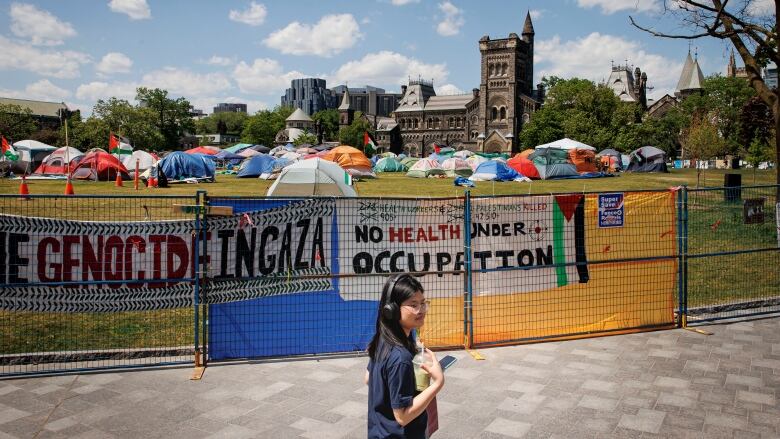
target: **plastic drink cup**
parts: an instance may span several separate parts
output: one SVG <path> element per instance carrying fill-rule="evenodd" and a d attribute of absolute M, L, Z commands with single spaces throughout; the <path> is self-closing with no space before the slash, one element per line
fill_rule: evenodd
<path fill-rule="evenodd" d="M 429 387 L 430 383 L 430 376 L 421 366 L 422 362 L 430 363 L 427 358 L 424 359 L 424 354 L 420 354 L 415 356 L 413 360 L 414 371 L 416 387 L 416 391 L 422 391 Z"/>

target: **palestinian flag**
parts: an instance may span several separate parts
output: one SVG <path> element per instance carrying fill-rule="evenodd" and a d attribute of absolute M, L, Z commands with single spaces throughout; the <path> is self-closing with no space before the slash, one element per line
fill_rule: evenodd
<path fill-rule="evenodd" d="M 121 137 L 110 132 L 109 145 L 109 153 L 118 155 L 125 154 L 130 155 L 133 151 L 132 147 L 129 143 L 128 139 Z"/>
<path fill-rule="evenodd" d="M 1 150 L 0 156 L 8 160 L 14 161 L 18 160 L 18 156 L 12 146 L 8 142 L 4 136 L 2 137 Z"/>
<path fill-rule="evenodd" d="M 364 153 L 368 156 L 373 155 L 377 149 L 377 146 L 375 141 L 369 132 L 365 131 L 364 134 Z"/>

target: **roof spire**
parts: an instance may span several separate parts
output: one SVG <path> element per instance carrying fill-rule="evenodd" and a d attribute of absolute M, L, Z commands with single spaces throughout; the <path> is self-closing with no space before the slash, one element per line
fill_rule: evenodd
<path fill-rule="evenodd" d="M 525 20 L 522 35 L 533 35 L 535 34 L 530 13 L 530 10 L 528 10 Z"/>
<path fill-rule="evenodd" d="M 346 85 L 345 88 L 343 96 L 342 101 L 338 109 L 339 110 L 350 110 L 351 108 L 350 103 L 350 99 L 349 95 L 348 88 Z"/>

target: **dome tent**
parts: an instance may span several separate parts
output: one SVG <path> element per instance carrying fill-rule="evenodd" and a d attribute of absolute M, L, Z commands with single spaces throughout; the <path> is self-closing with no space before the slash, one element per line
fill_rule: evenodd
<path fill-rule="evenodd" d="M 375 172 L 405 172 L 409 169 L 405 166 L 398 160 L 394 157 L 384 157 L 377 161 L 376 165 L 373 168 Z"/>
<path fill-rule="evenodd" d="M 666 164 L 666 153 L 658 148 L 650 146 L 644 146 L 635 150 L 630 153 L 630 162 L 627 171 L 632 172 L 668 172 Z"/>
<path fill-rule="evenodd" d="M 604 165 L 608 167 L 611 172 L 624 169 L 621 158 L 621 153 L 614 149 L 604 149 L 596 155 L 597 159 L 601 161 Z"/>
<path fill-rule="evenodd" d="M 400 160 L 401 164 L 408 168 L 407 169 L 411 168 L 414 164 L 420 160 L 420 158 L 414 157 L 405 157 Z"/>
<path fill-rule="evenodd" d="M 236 176 L 238 178 L 254 178 L 259 177 L 264 174 L 274 174 L 274 164 L 276 160 L 272 157 L 268 155 L 260 155 L 249 158 L 243 161 Z"/>
<path fill-rule="evenodd" d="M 351 178 L 346 171 L 334 163 L 318 158 L 300 161 L 285 168 L 267 191 L 267 196 L 335 196 L 356 197 L 357 194 L 350 184 Z"/>
<path fill-rule="evenodd" d="M 474 173 L 468 162 L 462 159 L 458 158 L 449 158 L 444 161 L 441 165 L 441 167 L 445 172 L 448 177 L 462 176 L 467 177 L 471 176 Z"/>
<path fill-rule="evenodd" d="M 536 146 L 535 149 L 546 149 L 551 148 L 567 150 L 576 149 L 582 149 L 594 151 L 596 150 L 596 148 L 569 138 L 563 138 L 549 143 Z"/>
<path fill-rule="evenodd" d="M 212 160 L 199 154 L 189 154 L 179 151 L 175 151 L 158 162 L 158 166 L 168 180 L 169 181 L 183 180 L 193 178 L 201 180 L 206 180 L 213 181 L 215 173 L 215 164 Z"/>
<path fill-rule="evenodd" d="M 529 155 L 528 157 L 537 169 L 541 179 L 549 179 L 575 176 L 579 175 L 575 166 L 569 160 L 568 150 L 556 148 L 538 148 L 534 153 Z"/>
<path fill-rule="evenodd" d="M 138 160 L 139 170 L 142 172 L 154 166 L 154 164 L 159 160 L 152 154 L 141 150 L 137 150 L 128 155 L 121 156 L 123 164 L 130 172 L 135 172 L 136 160 Z"/>
<path fill-rule="evenodd" d="M 502 162 L 494 160 L 490 160 L 480 164 L 469 179 L 472 181 L 514 181 L 512 180 L 522 181 L 527 179 L 516 171 Z"/>
<path fill-rule="evenodd" d="M 74 170 L 78 163 L 85 154 L 73 147 L 62 147 L 55 150 L 44 159 L 39 167 L 35 170 L 34 174 L 49 175 L 67 175 L 69 169 Z M 69 168 L 67 160 L 70 160 L 70 166 Z"/>
<path fill-rule="evenodd" d="M 16 142 L 12 145 L 18 155 L 18 159 L 12 163 L 11 168 L 14 173 L 25 174 L 30 173 L 37 169 L 47 156 L 58 148 L 35 140 L 23 140 Z"/>
<path fill-rule="evenodd" d="M 352 177 L 369 178 L 377 178 L 372 170 L 373 168 L 372 163 L 363 152 L 351 146 L 341 145 L 324 154 L 322 158 L 336 163 L 349 173 Z"/>
<path fill-rule="evenodd" d="M 130 176 L 124 165 L 114 156 L 102 150 L 91 150 L 84 156 L 73 170 L 71 175 L 73 179 L 107 181 L 114 180 L 118 174 L 124 180 L 129 180 Z"/>
<path fill-rule="evenodd" d="M 445 171 L 441 168 L 439 163 L 435 160 L 426 158 L 418 161 L 410 168 L 406 175 L 407 177 L 420 178 L 425 178 L 435 176 L 444 176 L 446 175 Z"/>
<path fill-rule="evenodd" d="M 506 164 L 510 167 L 515 170 L 522 175 L 531 179 L 539 179 L 541 178 L 538 170 L 531 160 L 527 159 L 527 155 L 523 157 L 522 153 L 518 153 L 512 158 L 508 160 Z"/>

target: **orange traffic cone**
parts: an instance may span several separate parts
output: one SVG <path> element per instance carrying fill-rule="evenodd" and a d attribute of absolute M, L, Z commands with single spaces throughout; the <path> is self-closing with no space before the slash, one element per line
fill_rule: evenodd
<path fill-rule="evenodd" d="M 72 183 L 70 179 L 71 178 L 68 178 L 66 183 L 64 195 L 74 195 L 74 191 Z"/>
<path fill-rule="evenodd" d="M 123 186 L 123 182 L 121 176 L 121 175 L 118 171 L 116 175 L 115 186 L 117 187 L 121 187 Z"/>
<path fill-rule="evenodd" d="M 28 200 L 30 199 L 29 194 L 29 189 L 27 184 L 26 181 L 25 175 L 22 176 L 22 181 L 20 184 L 19 191 L 20 199 L 24 200 Z"/>

